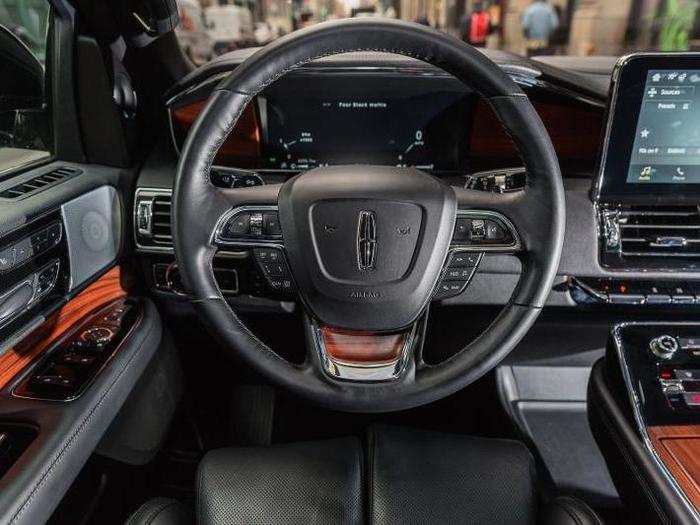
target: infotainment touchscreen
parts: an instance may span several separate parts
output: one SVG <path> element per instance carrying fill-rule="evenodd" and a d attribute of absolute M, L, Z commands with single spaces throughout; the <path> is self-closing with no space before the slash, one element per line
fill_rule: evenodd
<path fill-rule="evenodd" d="M 641 184 L 700 184 L 700 70 L 662 69 L 664 70 L 648 70 L 643 90 L 643 97 L 635 132 L 635 136 L 627 178 L 627 182 Z"/>
<path fill-rule="evenodd" d="M 700 195 L 700 54 L 694 53 L 633 54 L 620 60 L 614 71 L 605 140 L 602 151 L 596 197 L 600 200 L 633 201 L 650 197 L 661 199 L 673 195 L 675 202 L 696 201 Z"/>

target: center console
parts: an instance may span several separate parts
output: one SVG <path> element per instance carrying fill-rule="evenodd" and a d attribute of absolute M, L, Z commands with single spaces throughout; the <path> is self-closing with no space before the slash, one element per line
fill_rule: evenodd
<path fill-rule="evenodd" d="M 700 324 L 679 322 L 621 323 L 612 329 L 605 359 L 595 366 L 589 386 L 589 416 L 593 433 L 605 457 L 620 494 L 629 508 L 646 509 L 639 514 L 649 513 L 645 521 L 653 521 L 649 516 L 656 515 L 659 522 L 681 522 L 698 523 L 700 516 Z"/>

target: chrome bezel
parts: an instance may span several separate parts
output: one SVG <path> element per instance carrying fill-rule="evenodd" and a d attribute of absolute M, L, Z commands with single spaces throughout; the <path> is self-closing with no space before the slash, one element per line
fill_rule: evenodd
<path fill-rule="evenodd" d="M 138 223 L 138 206 L 140 197 L 151 198 L 151 204 L 156 196 L 170 196 L 172 202 L 172 189 L 158 188 L 143 187 L 136 189 L 133 208 L 133 231 L 135 247 L 137 252 L 146 253 L 169 254 L 175 253 L 173 246 L 149 246 L 143 245 L 139 242 Z M 152 212 L 152 203 L 151 205 L 151 214 Z M 152 216 L 151 223 L 152 225 Z"/>

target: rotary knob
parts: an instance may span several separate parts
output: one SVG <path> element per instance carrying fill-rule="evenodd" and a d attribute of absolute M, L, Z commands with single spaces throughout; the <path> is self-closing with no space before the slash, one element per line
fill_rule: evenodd
<path fill-rule="evenodd" d="M 650 345 L 650 349 L 653 354 L 662 359 L 670 359 L 679 348 L 679 343 L 675 337 L 668 335 L 661 335 L 651 340 Z"/>
<path fill-rule="evenodd" d="M 81 334 L 81 339 L 86 343 L 95 345 L 100 346 L 107 344 L 111 340 L 114 335 L 113 331 L 106 327 L 99 326 L 88 329 Z"/>

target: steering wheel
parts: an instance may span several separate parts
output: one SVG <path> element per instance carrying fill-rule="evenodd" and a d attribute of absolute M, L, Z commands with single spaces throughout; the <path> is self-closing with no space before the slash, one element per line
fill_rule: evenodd
<path fill-rule="evenodd" d="M 179 161 L 175 182 L 172 211 L 175 253 L 182 279 L 195 307 L 228 349 L 235 351 L 272 382 L 314 402 L 336 410 L 367 412 L 395 411 L 421 405 L 454 393 L 496 366 L 522 338 L 538 317 L 553 283 L 561 254 L 565 223 L 564 192 L 556 154 L 544 126 L 525 94 L 500 68 L 473 47 L 428 27 L 401 21 L 373 19 L 354 19 L 320 24 L 285 36 L 260 50 L 240 65 L 215 89 L 188 136 Z M 213 159 L 248 103 L 261 91 L 288 72 L 320 57 L 359 51 L 387 52 L 412 57 L 439 67 L 472 88 L 488 101 L 515 143 L 528 173 L 524 190 L 499 194 L 449 186 L 431 175 L 412 168 L 358 165 L 315 168 L 295 176 L 283 184 L 233 189 L 217 189 L 209 180 Z M 427 309 L 447 277 L 463 275 L 465 282 L 483 252 L 511 253 L 521 259 L 521 277 L 509 302 L 486 330 L 454 356 L 438 364 L 428 365 L 421 359 Z M 273 289 L 297 293 L 304 312 L 307 352 L 304 364 L 292 364 L 268 347 L 245 326 L 223 297 L 215 280 L 211 261 L 219 248 L 234 246 L 252 249 Z"/>

